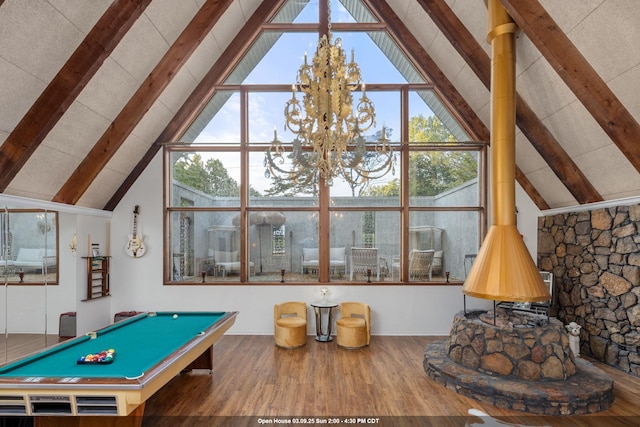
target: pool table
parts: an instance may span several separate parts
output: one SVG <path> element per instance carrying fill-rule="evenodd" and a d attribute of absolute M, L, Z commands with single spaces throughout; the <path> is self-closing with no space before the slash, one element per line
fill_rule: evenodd
<path fill-rule="evenodd" d="M 48 425 L 81 425 L 84 417 L 87 425 L 108 421 L 102 417 L 111 415 L 110 425 L 141 425 L 145 401 L 176 375 L 186 370 L 199 368 L 212 369 L 212 346 L 233 325 L 238 312 L 148 312 L 132 317 L 91 333 L 61 343 L 0 367 L 0 416 L 34 416 L 34 423 Z M 110 349 L 116 350 L 113 358 L 103 362 L 83 362 L 80 358 L 88 354 L 93 354 Z"/>

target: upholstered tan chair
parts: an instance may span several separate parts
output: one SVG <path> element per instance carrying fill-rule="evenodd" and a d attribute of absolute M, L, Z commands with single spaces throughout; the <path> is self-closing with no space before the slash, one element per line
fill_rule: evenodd
<path fill-rule="evenodd" d="M 307 308 L 305 302 L 285 302 L 274 306 L 274 328 L 275 344 L 280 347 L 290 349 L 300 347 L 306 345 L 307 335 Z"/>
<path fill-rule="evenodd" d="M 369 345 L 370 341 L 370 328 L 371 310 L 368 304 L 357 302 L 342 302 L 340 306 L 341 317 L 336 321 L 337 329 L 337 345 L 344 348 L 353 349 L 364 347 Z"/>

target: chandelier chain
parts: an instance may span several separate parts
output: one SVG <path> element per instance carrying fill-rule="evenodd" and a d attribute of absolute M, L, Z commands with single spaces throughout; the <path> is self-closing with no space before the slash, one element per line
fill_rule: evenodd
<path fill-rule="evenodd" d="M 331 18 L 331 0 L 327 0 L 327 33 L 330 34 L 331 34 L 332 27 Z"/>

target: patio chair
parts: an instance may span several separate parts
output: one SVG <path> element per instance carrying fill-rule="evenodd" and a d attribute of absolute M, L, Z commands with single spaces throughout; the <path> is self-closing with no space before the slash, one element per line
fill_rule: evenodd
<path fill-rule="evenodd" d="M 432 278 L 432 273 L 435 250 L 419 250 L 413 249 L 409 255 L 409 280 L 414 279 L 423 279 L 428 275 L 430 281 Z M 400 258 L 394 256 L 392 266 L 392 279 L 396 277 L 400 278 Z"/>
<path fill-rule="evenodd" d="M 353 281 L 357 274 L 363 274 L 366 278 L 368 270 L 370 270 L 372 277 L 375 273 L 376 280 L 380 281 L 380 267 L 378 259 L 378 248 L 364 248 L 352 247 L 351 251 L 350 268 L 350 280 Z"/>
<path fill-rule="evenodd" d="M 432 278 L 432 270 L 435 251 L 433 250 L 411 250 L 409 257 L 409 279 L 424 279 L 424 277 L 428 275 L 430 281 Z"/>

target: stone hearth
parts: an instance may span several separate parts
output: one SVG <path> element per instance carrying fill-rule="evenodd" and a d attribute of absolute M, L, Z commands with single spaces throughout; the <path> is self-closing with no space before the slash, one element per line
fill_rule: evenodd
<path fill-rule="evenodd" d="M 487 322 L 480 319 L 481 312 L 456 314 L 449 338 L 431 343 L 425 349 L 424 368 L 431 379 L 458 393 L 503 408 L 545 415 L 562 415 L 594 413 L 607 409 L 613 402 L 613 382 L 611 378 L 588 362 L 573 355 L 569 347 L 567 334 L 561 322 L 556 319 L 532 316 L 529 324 L 514 325 L 510 322 Z"/>

